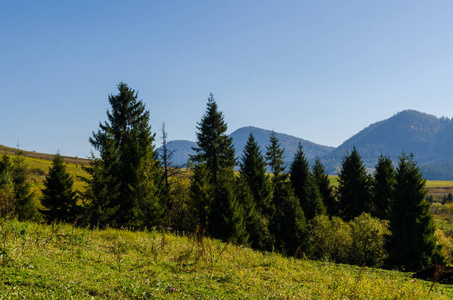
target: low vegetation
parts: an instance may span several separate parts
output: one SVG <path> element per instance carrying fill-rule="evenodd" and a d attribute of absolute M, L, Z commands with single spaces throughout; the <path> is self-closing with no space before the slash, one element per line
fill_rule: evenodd
<path fill-rule="evenodd" d="M 0 286 L 0 298 L 67 299 L 163 299 L 237 299 L 241 298 L 260 299 L 448 299 L 453 297 L 453 289 L 447 285 L 436 284 L 412 278 L 410 273 L 406 273 L 285 257 L 277 253 L 262 252 L 208 238 L 170 234 L 163 230 L 152 229 L 136 232 L 125 229 L 90 230 L 62 224 L 47 225 L 35 223 L 0 219 L 0 234 L 2 238 L 0 259 L 1 269 Z"/>

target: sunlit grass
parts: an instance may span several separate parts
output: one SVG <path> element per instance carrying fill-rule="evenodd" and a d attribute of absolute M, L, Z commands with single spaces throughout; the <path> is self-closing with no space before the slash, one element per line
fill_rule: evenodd
<path fill-rule="evenodd" d="M 91 231 L 66 225 L 47 225 L 0 220 L 0 234 L 4 239 L 5 250 L 0 257 L 2 272 L 0 279 L 0 298 L 67 299 L 133 299 L 295 299 L 448 299 L 453 297 L 453 291 L 450 286 L 436 284 L 430 293 L 431 283 L 410 278 L 411 274 L 392 271 L 286 258 L 276 253 L 261 253 L 245 247 L 233 245 L 206 238 L 197 239 L 186 236 L 177 236 L 157 230 L 146 232 L 135 232 L 111 229 Z"/>

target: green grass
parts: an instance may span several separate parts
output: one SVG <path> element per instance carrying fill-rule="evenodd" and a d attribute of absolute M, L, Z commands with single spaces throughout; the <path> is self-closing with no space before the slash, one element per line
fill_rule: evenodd
<path fill-rule="evenodd" d="M 446 299 L 453 297 L 453 288 L 449 286 L 435 284 L 431 292 L 431 283 L 411 278 L 409 273 L 357 267 L 283 257 L 275 253 L 260 253 L 247 248 L 224 243 L 206 238 L 197 239 L 186 236 L 177 236 L 154 230 L 147 232 L 133 232 L 125 230 L 91 230 L 76 228 L 69 225 L 56 226 L 0 220 L 1 251 L 0 260 L 0 298 L 67 299 L 194 299 Z"/>

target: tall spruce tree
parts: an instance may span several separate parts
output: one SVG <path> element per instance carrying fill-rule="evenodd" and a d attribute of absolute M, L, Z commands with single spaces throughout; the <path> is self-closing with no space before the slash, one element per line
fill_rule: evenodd
<path fill-rule="evenodd" d="M 58 152 L 54 157 L 51 166 L 44 182 L 44 188 L 42 191 L 43 196 L 41 199 L 41 204 L 46 209 L 38 209 L 45 217 L 48 222 L 56 221 L 65 222 L 74 222 L 77 218 L 78 211 L 76 191 L 73 190 L 73 185 L 74 181 L 66 170 L 66 166 L 63 159 Z"/>
<path fill-rule="evenodd" d="M 271 212 L 270 204 L 272 193 L 269 176 L 266 174 L 267 166 L 266 161 L 261 151 L 259 146 L 254 137 L 251 133 L 244 148 L 244 152 L 240 164 L 240 175 L 247 184 L 253 196 L 254 201 L 256 204 L 257 209 L 261 214 L 269 216 Z"/>
<path fill-rule="evenodd" d="M 232 172 L 233 169 L 236 163 L 234 146 L 233 145 L 232 138 L 226 134 L 227 129 L 227 125 L 224 120 L 223 114 L 218 109 L 217 103 L 215 101 L 213 94 L 209 95 L 206 112 L 201 121 L 197 126 L 197 147 L 194 149 L 196 154 L 190 157 L 194 163 L 205 163 L 209 172 L 210 178 L 210 182 L 214 187 L 218 183 L 218 179 L 222 172 Z"/>
<path fill-rule="evenodd" d="M 35 204 L 33 201 L 33 194 L 31 188 L 30 178 L 22 151 L 17 149 L 15 154 L 11 160 L 11 174 L 14 188 L 15 206 L 17 216 L 21 220 L 32 219 L 36 217 L 37 213 L 37 209 Z"/>
<path fill-rule="evenodd" d="M 199 147 L 194 148 L 196 154 L 190 157 L 194 164 L 194 176 L 191 182 L 191 202 L 196 212 L 195 213 L 199 218 L 200 227 L 207 228 L 208 233 L 217 238 L 234 241 L 238 243 L 246 243 L 247 237 L 243 215 L 243 207 L 239 204 L 236 194 L 235 180 L 233 170 L 236 163 L 234 147 L 231 138 L 226 135 L 227 125 L 224 120 L 222 112 L 220 112 L 212 94 L 210 94 L 205 114 L 202 118 L 197 127 L 197 146 Z"/>
<path fill-rule="evenodd" d="M 98 132 L 93 132 L 90 142 L 99 153 L 99 159 L 95 159 L 87 169 L 91 177 L 86 195 L 91 206 L 89 210 L 93 212 L 91 218 L 92 222 L 108 223 L 112 226 L 130 226 L 137 227 L 161 224 L 164 207 L 160 202 L 160 194 L 163 184 L 160 166 L 154 146 L 155 135 L 151 131 L 149 123 L 149 112 L 142 101 L 137 99 L 139 94 L 121 82 L 118 86 L 119 94 L 109 96 L 109 102 L 112 110 L 107 110 L 108 122 L 100 123 Z M 101 215 L 107 213 L 106 217 Z"/>
<path fill-rule="evenodd" d="M 320 192 L 324 204 L 326 208 L 327 213 L 331 216 L 339 216 L 338 205 L 333 192 L 333 188 L 330 183 L 329 177 L 325 170 L 325 168 L 318 156 L 312 167 L 312 173 L 314 180 L 316 183 Z"/>
<path fill-rule="evenodd" d="M 244 149 L 240 164 L 240 177 L 238 185 L 240 189 L 241 201 L 245 207 L 247 229 L 250 235 L 249 241 L 252 247 L 258 249 L 270 249 L 271 241 L 268 227 L 272 212 L 271 203 L 272 192 L 269 177 L 266 173 L 266 162 L 258 144 L 252 134 L 250 134 Z"/>
<path fill-rule="evenodd" d="M 389 215 L 390 204 L 394 193 L 395 183 L 395 170 L 392 164 L 392 160 L 388 157 L 380 155 L 375 169 L 374 178 L 372 189 L 373 200 L 372 202 L 373 206 L 371 211 L 373 216 L 377 217 L 381 219 L 388 219 Z"/>
<path fill-rule="evenodd" d="M 350 154 L 345 156 L 342 161 L 342 164 L 338 179 L 339 183 L 338 192 L 339 203 L 341 214 L 344 220 L 349 221 L 365 212 L 370 212 L 371 208 L 371 179 L 367 172 L 360 156 L 355 147 L 354 147 Z"/>
<path fill-rule="evenodd" d="M 425 201 L 427 190 L 425 185 L 426 181 L 423 177 L 412 154 L 408 155 L 403 152 L 399 158 L 398 166 L 396 172 L 396 181 L 394 197 L 390 207 L 390 229 L 391 233 L 387 245 L 389 255 L 388 260 L 388 266 L 392 268 L 399 268 L 409 271 L 414 271 L 432 264 L 444 264 L 444 259 L 441 254 L 440 247 L 437 243 L 434 233 L 435 227 L 430 210 L 430 204 Z"/>
<path fill-rule="evenodd" d="M 303 210 L 307 220 L 311 220 L 317 215 L 326 213 L 326 209 L 324 204 L 318 187 L 314 179 L 309 170 L 309 164 L 303 151 L 301 143 L 299 144 L 293 160 L 290 166 L 290 181 L 294 191 L 295 195 L 299 200 L 300 205 Z"/>
<path fill-rule="evenodd" d="M 275 248 L 288 255 L 295 255 L 299 251 L 303 252 L 306 246 L 307 230 L 306 220 L 302 209 L 297 198 L 296 198 L 288 180 L 288 176 L 285 172 L 284 157 L 284 149 L 282 149 L 279 140 L 273 131 L 270 138 L 270 145 L 267 147 L 266 158 L 273 174 L 272 181 L 273 192 L 272 205 L 274 212 L 272 219 L 270 221 L 270 230 L 274 243 Z"/>

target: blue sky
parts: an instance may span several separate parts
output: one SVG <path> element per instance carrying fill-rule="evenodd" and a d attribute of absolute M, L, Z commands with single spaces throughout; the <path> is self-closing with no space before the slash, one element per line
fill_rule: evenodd
<path fill-rule="evenodd" d="M 157 132 L 164 121 L 170 140 L 182 139 L 195 140 L 196 125 L 204 113 L 209 93 L 213 93 L 231 132 L 243 126 L 254 126 L 294 135 L 323 145 L 336 146 L 370 124 L 387 118 L 404 109 L 414 109 L 438 116 L 453 117 L 453 4 L 449 1 L 86 1 L 16 1 L 2 0 L 0 7 L 0 144 L 13 147 L 19 142 L 21 149 L 83 157 L 87 157 L 92 149 L 88 139 L 101 121 L 105 121 L 109 94 L 117 92 L 116 85 L 122 81 L 135 89 L 150 111 L 153 131 Z"/>

